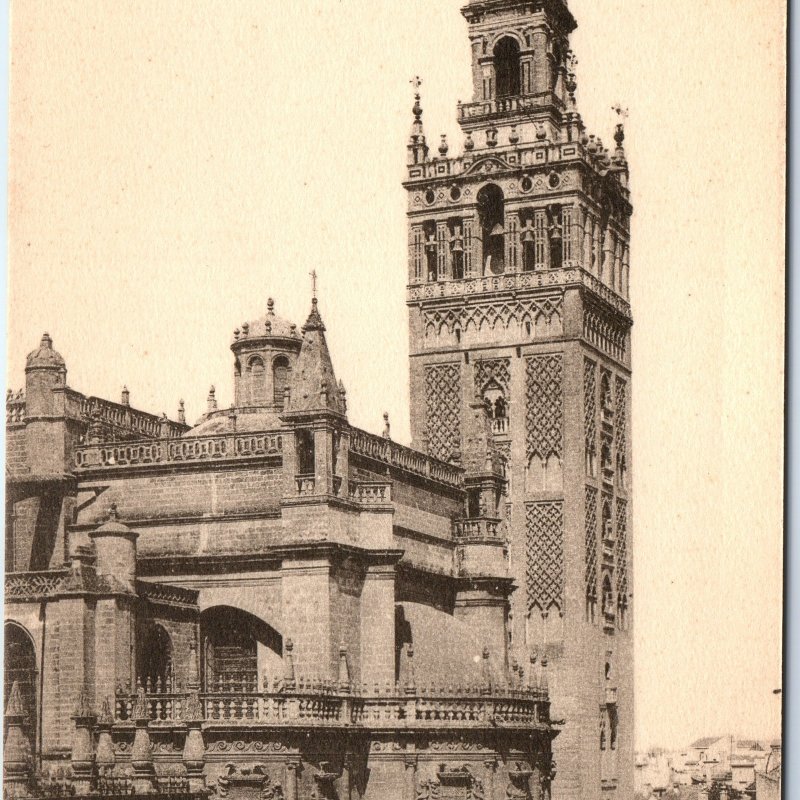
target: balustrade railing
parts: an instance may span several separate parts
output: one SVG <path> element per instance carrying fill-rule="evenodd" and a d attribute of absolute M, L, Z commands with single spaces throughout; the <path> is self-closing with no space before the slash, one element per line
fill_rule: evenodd
<path fill-rule="evenodd" d="M 84 445 L 75 449 L 75 466 L 78 471 L 107 467 L 193 462 L 277 455 L 282 454 L 282 436 L 279 432 L 258 434 L 237 434 L 174 439 L 149 440 L 123 443 L 107 443 Z"/>
<path fill-rule="evenodd" d="M 509 422 L 507 417 L 500 418 L 493 418 L 491 422 L 492 433 L 496 435 L 501 434 L 507 434 L 509 427 Z"/>
<path fill-rule="evenodd" d="M 497 275 L 478 276 L 424 283 L 416 283 L 408 286 L 408 299 L 414 301 L 430 298 L 447 297 L 460 297 L 489 292 L 510 291 L 517 291 L 530 288 L 565 286 L 571 284 L 581 284 L 589 288 L 615 309 L 626 316 L 630 316 L 630 306 L 628 302 L 584 268 L 580 261 L 570 261 L 561 269 L 538 270 Z"/>
<path fill-rule="evenodd" d="M 351 499 L 364 505 L 382 505 L 391 503 L 391 483 L 387 482 L 350 482 L 349 492 Z"/>
<path fill-rule="evenodd" d="M 463 487 L 463 470 L 457 467 L 396 443 L 387 438 L 368 433 L 353 427 L 350 433 L 350 447 L 352 452 L 400 469 L 413 474 L 420 475 L 457 488 Z"/>
<path fill-rule="evenodd" d="M 456 725 L 461 726 L 529 726 L 549 722 L 549 706 L 547 690 L 537 688 L 506 688 L 479 686 L 415 687 L 359 685 L 340 686 L 321 682 L 305 685 L 281 686 L 279 681 L 270 691 L 208 691 L 199 694 L 204 721 L 208 723 L 225 722 L 275 724 L 354 725 L 367 728 L 395 727 L 399 724 L 414 726 Z M 154 721 L 181 722 L 189 693 L 147 694 L 145 705 L 148 718 Z M 123 693 L 116 696 L 116 721 L 132 721 L 138 696 Z"/>
<path fill-rule="evenodd" d="M 489 540 L 504 541 L 504 530 L 499 519 L 463 519 L 454 521 L 455 533 L 455 538 L 459 541 Z"/>
<path fill-rule="evenodd" d="M 139 434 L 149 438 L 178 438 L 190 427 L 188 425 L 134 409 L 129 406 L 91 396 L 80 396 L 80 407 L 81 415 L 85 418 L 107 424 L 130 433 Z"/>

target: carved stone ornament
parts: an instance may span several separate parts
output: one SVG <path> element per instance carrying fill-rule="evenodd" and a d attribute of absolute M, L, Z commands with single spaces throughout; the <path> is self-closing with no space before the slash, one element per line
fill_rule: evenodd
<path fill-rule="evenodd" d="M 471 773 L 466 765 L 456 768 L 450 768 L 442 764 L 438 770 L 436 778 L 429 779 L 421 783 L 417 791 L 416 800 L 484 800 L 485 797 L 483 783 Z"/>
<path fill-rule="evenodd" d="M 530 781 L 533 771 L 525 765 L 517 761 L 514 766 L 508 770 L 509 780 L 509 784 L 506 791 L 506 797 L 510 800 L 527 800 L 530 796 Z"/>
<path fill-rule="evenodd" d="M 225 773 L 218 778 L 215 787 L 217 796 L 221 798 L 231 798 L 231 800 L 283 800 L 284 796 L 281 784 L 272 782 L 265 765 L 245 766 L 238 766 L 229 762 L 225 767 Z"/>

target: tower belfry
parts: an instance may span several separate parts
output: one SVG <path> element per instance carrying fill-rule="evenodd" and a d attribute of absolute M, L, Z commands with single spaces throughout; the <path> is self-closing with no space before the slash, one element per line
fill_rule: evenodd
<path fill-rule="evenodd" d="M 603 800 L 633 796 L 633 699 L 630 402 L 630 198 L 622 123 L 616 126 L 612 150 L 587 131 L 577 109 L 575 59 L 568 40 L 577 25 L 564 0 L 472 0 L 462 8 L 471 45 L 473 97 L 456 108 L 464 139 L 461 147 L 427 147 L 418 79 L 414 81 L 415 96 L 405 187 L 408 191 L 411 420 L 414 447 L 467 469 L 467 486 L 483 485 L 469 452 L 476 406 L 485 408 L 504 478 L 501 506 L 507 533 L 509 566 L 517 587 L 509 607 L 510 652 L 518 663 L 527 664 L 531 656 L 548 658 L 554 715 L 566 721 L 553 746 L 559 773 L 553 783 L 553 799 Z M 478 496 L 468 513 L 479 518 L 485 512 Z"/>

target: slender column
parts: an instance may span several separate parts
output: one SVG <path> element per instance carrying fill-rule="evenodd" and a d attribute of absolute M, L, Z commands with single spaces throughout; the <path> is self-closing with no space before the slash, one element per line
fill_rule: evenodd
<path fill-rule="evenodd" d="M 404 759 L 405 775 L 405 785 L 404 800 L 416 800 L 417 796 L 416 783 L 417 757 L 416 754 L 407 754 Z"/>
<path fill-rule="evenodd" d="M 436 228 L 436 246 L 437 272 L 439 280 L 446 280 L 452 277 L 452 273 L 450 261 L 449 240 L 449 234 L 446 221 L 438 221 Z"/>
<path fill-rule="evenodd" d="M 495 774 L 498 763 L 495 758 L 488 758 L 484 761 L 485 773 L 485 779 L 484 783 L 485 793 L 485 800 L 495 800 L 495 789 L 494 785 L 495 781 Z"/>
<path fill-rule="evenodd" d="M 298 771 L 300 767 L 300 760 L 299 756 L 292 756 L 287 759 L 285 772 L 284 791 L 286 800 L 298 800 Z"/>

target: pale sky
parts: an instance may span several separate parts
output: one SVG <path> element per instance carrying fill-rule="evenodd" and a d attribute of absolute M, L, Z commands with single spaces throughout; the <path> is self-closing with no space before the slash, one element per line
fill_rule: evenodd
<path fill-rule="evenodd" d="M 320 302 L 337 373 L 347 385 L 350 422 L 377 432 L 387 410 L 395 439 L 408 440 L 405 192 L 402 188 L 414 75 L 421 75 L 425 130 L 433 147 L 448 132 L 452 155 L 462 141 L 455 119 L 456 100 L 471 97 L 468 42 L 458 0 L 301 0 L 292 2 L 208 0 L 12 0 L 9 385 L 23 386 L 25 357 L 47 329 L 67 362 L 71 387 L 116 400 L 126 383 L 134 406 L 173 416 L 182 397 L 191 421 L 203 412 L 210 383 L 223 407 L 232 401 L 231 330 L 266 311 L 267 296 L 275 297 L 277 312 L 302 324 L 309 308 L 311 268 L 319 272 Z M 611 145 L 616 102 L 629 108 L 626 143 L 635 211 L 632 228 L 633 392 L 637 745 L 682 745 L 701 735 L 734 733 L 770 737 L 778 734 L 781 643 L 784 19 L 783 0 L 570 0 L 579 28 L 571 41 L 578 58 L 578 104 L 590 129 Z"/>

